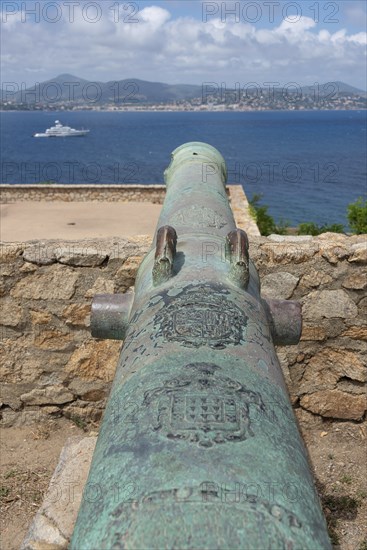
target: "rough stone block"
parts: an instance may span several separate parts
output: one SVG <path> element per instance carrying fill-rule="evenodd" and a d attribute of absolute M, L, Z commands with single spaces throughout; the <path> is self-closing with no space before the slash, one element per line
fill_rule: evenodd
<path fill-rule="evenodd" d="M 350 253 L 347 247 L 339 244 L 335 244 L 334 242 L 329 242 L 320 245 L 320 252 L 321 256 L 325 258 L 330 264 L 335 265 L 340 261 L 349 258 Z"/>
<path fill-rule="evenodd" d="M 118 291 L 123 291 L 129 288 L 134 285 L 135 280 L 137 271 L 143 259 L 143 256 L 132 256 L 128 258 L 118 270 L 116 274 L 116 281 Z"/>
<path fill-rule="evenodd" d="M 332 277 L 323 271 L 312 269 L 301 277 L 301 282 L 302 286 L 309 288 L 315 288 L 321 285 L 327 284 L 333 281 Z"/>
<path fill-rule="evenodd" d="M 275 272 L 267 275 L 263 277 L 261 283 L 261 287 L 262 295 L 272 299 L 287 299 L 291 297 L 298 283 L 299 278 L 287 272 Z"/>
<path fill-rule="evenodd" d="M 2 299 L 0 306 L 0 324 L 10 327 L 17 327 L 21 323 L 23 315 L 23 309 L 16 304 L 14 300 L 8 299 Z"/>
<path fill-rule="evenodd" d="M 97 380 L 112 381 L 113 379 L 118 359 L 121 343 L 120 341 L 105 340 L 107 341 L 94 341 L 86 342 L 76 349 L 72 355 L 65 368 L 70 374 L 88 380 Z"/>
<path fill-rule="evenodd" d="M 324 417 L 335 418 L 347 420 L 361 420 L 367 408 L 366 395 L 354 395 L 341 391 L 335 389 L 315 392 L 311 395 L 306 395 L 302 397 L 300 403 L 302 407 L 312 412 L 320 415 Z"/>
<path fill-rule="evenodd" d="M 321 291 L 314 291 L 306 296 L 302 310 L 303 311 L 304 319 L 313 320 L 324 318 L 352 318 L 357 316 L 358 312 L 357 306 L 344 290 L 323 290 Z"/>
<path fill-rule="evenodd" d="M 25 273 L 29 273 L 37 271 L 38 267 L 34 264 L 29 262 L 25 262 L 19 269 L 20 272 Z"/>
<path fill-rule="evenodd" d="M 301 341 L 324 341 L 327 337 L 326 331 L 325 331 L 324 327 L 320 326 L 307 326 L 303 323 L 301 337 Z"/>
<path fill-rule="evenodd" d="M 367 286 L 367 272 L 365 271 L 361 271 L 359 272 L 350 274 L 348 277 L 346 277 L 342 283 L 342 285 L 344 288 L 356 290 L 362 290 L 366 288 Z"/>
<path fill-rule="evenodd" d="M 271 264 L 299 264 L 304 262 L 313 258 L 318 251 L 318 244 L 312 241 L 299 243 L 290 241 L 291 242 L 280 242 L 273 243 L 267 242 L 262 246 L 262 250 L 267 256 L 267 260 Z"/>
<path fill-rule="evenodd" d="M 21 243 L 1 243 L 0 248 L 0 263 L 7 263 L 15 260 L 20 257 L 23 251 L 24 247 Z"/>
<path fill-rule="evenodd" d="M 42 371 L 42 366 L 39 358 L 35 353 L 30 353 L 28 340 L 22 336 L 16 340 L 4 339 L 0 342 L 0 353 L 1 357 L 0 368 L 0 376 L 2 381 L 12 383 L 16 383 L 20 382 L 26 383 L 35 381 L 39 376 Z"/>
<path fill-rule="evenodd" d="M 60 263 L 78 267 L 95 267 L 99 266 L 107 260 L 108 256 L 105 250 L 101 249 L 100 245 L 86 242 L 86 243 L 81 242 L 76 244 L 74 243 L 57 247 L 55 254 L 56 260 Z"/>
<path fill-rule="evenodd" d="M 21 401 L 26 404 L 31 405 L 57 405 L 64 404 L 70 402 L 74 400 L 74 395 L 63 386 L 50 386 L 43 388 L 36 388 L 31 391 L 20 396 Z"/>
<path fill-rule="evenodd" d="M 8 405 L 14 410 L 19 410 L 22 406 L 21 395 L 34 389 L 34 384 L 30 383 L 27 384 L 23 383 L 16 384 L 14 383 L 2 383 L 0 386 L 0 406 L 4 405 Z"/>
<path fill-rule="evenodd" d="M 47 324 L 51 321 L 52 317 L 48 312 L 44 311 L 42 311 L 30 310 L 31 321 L 33 325 L 40 325 Z"/>
<path fill-rule="evenodd" d="M 303 243 L 312 241 L 312 236 L 308 235 L 303 235 L 299 236 L 293 235 L 284 235 L 272 234 L 268 236 L 268 241 L 287 243 L 294 242 L 299 243 Z"/>
<path fill-rule="evenodd" d="M 350 262 L 354 262 L 358 263 L 365 264 L 367 263 L 367 243 L 365 242 L 360 242 L 362 243 L 357 243 L 353 245 L 352 246 L 352 254 L 349 258 L 348 261 Z"/>
<path fill-rule="evenodd" d="M 113 280 L 104 278 L 102 277 L 98 277 L 91 288 L 87 290 L 85 294 L 85 298 L 93 298 L 97 294 L 113 294 L 115 290 L 115 283 Z"/>
<path fill-rule="evenodd" d="M 353 339 L 362 340 L 367 340 L 367 327 L 365 326 L 351 326 L 345 331 L 340 335 L 343 337 L 348 337 Z"/>
<path fill-rule="evenodd" d="M 335 388 L 337 381 L 344 377 L 364 383 L 367 379 L 367 370 L 359 358 L 355 353 L 344 350 L 337 350 L 329 348 L 325 348 L 311 358 L 308 363 L 301 381 L 299 391 L 302 394 L 312 393 L 322 390 Z"/>
<path fill-rule="evenodd" d="M 50 267 L 47 271 L 41 274 L 37 273 L 32 274 L 18 282 L 15 287 L 11 290 L 11 295 L 16 298 L 39 300 L 69 300 L 74 294 L 79 274 L 66 266 L 56 265 Z"/>
<path fill-rule="evenodd" d="M 68 387 L 72 392 L 85 401 L 99 401 L 105 398 L 110 385 L 103 381 L 85 380 L 78 378 L 74 378 L 70 383 Z"/>
<path fill-rule="evenodd" d="M 45 330 L 40 333 L 35 335 L 34 340 L 34 346 L 41 349 L 46 350 L 50 350 L 57 351 L 69 349 L 72 343 L 72 335 L 69 333 L 63 332 L 59 330 Z"/>
<path fill-rule="evenodd" d="M 89 327 L 90 323 L 90 317 L 91 308 L 90 304 L 86 303 L 82 304 L 71 304 L 64 309 L 61 316 L 65 319 L 66 324 L 77 326 Z"/>

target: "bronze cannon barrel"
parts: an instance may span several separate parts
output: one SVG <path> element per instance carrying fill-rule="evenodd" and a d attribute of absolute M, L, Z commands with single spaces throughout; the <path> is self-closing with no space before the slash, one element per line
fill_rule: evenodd
<path fill-rule="evenodd" d="M 248 240 L 245 232 L 236 228 L 226 191 L 226 169 L 224 160 L 217 150 L 206 144 L 193 142 L 184 145 L 173 151 L 171 163 L 165 173 L 167 192 L 151 248 L 139 268 L 134 293 L 117 297 L 97 296 L 92 308 L 92 333 L 98 337 L 125 339 L 105 413 L 71 544 L 72 550 L 119 549 L 258 549 L 311 550 L 331 548 L 307 456 L 292 409 L 274 345 L 297 343 L 301 333 L 301 312 L 298 303 L 261 299 L 258 273 L 248 254 Z"/>

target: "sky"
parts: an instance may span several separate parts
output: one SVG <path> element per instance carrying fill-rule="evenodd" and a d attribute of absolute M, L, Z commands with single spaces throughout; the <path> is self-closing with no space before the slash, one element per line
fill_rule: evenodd
<path fill-rule="evenodd" d="M 103 0 L 7 1 L 1 0 L 1 82 L 33 85 L 66 73 L 94 81 L 104 81 L 139 78 L 145 80 L 172 83 L 201 84 L 210 82 L 220 84 L 224 83 L 227 88 L 244 87 L 252 82 L 262 86 L 268 83 L 311 85 L 339 80 L 366 91 L 366 41 L 367 3 L 363 0 L 297 0 L 259 0 L 225 1 L 184 0 L 128 1 Z"/>

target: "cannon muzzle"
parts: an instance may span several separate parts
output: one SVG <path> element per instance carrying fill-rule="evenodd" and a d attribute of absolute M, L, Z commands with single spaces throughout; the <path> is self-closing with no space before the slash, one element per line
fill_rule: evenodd
<path fill-rule="evenodd" d="M 224 160 L 216 149 L 204 143 L 188 143 L 175 150 L 165 176 L 167 191 L 153 242 L 138 271 L 134 293 L 111 296 L 97 296 L 92 307 L 92 333 L 94 337 L 120 339 L 124 341 L 71 544 L 72 550 L 163 549 L 320 550 L 331 549 L 306 450 L 300 436 L 274 346 L 295 344 L 299 341 L 302 323 L 300 306 L 295 302 L 267 300 L 261 297 L 258 273 L 249 255 L 247 234 L 236 227 L 226 192 L 226 168 Z"/>

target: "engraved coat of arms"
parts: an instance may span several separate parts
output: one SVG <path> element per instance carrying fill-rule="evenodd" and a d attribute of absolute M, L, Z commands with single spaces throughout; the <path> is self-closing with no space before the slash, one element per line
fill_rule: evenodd
<path fill-rule="evenodd" d="M 159 312 L 154 319 L 155 325 L 158 329 L 157 336 L 161 336 L 168 341 L 176 341 L 187 347 L 199 347 L 206 345 L 214 349 L 223 349 L 229 345 L 239 345 L 248 319 L 238 306 L 217 291 L 215 293 L 213 287 L 203 285 L 198 287 L 185 289 L 180 295 L 171 299 L 170 303 Z"/>
<path fill-rule="evenodd" d="M 162 386 L 146 392 L 144 398 L 144 405 L 152 408 L 152 429 L 160 432 L 169 439 L 189 441 L 203 447 L 211 447 L 216 444 L 243 441 L 254 435 L 251 425 L 250 410 L 251 406 L 258 410 L 264 410 L 264 405 L 259 393 L 249 390 L 237 380 L 228 377 L 217 375 L 218 366 L 210 363 L 193 363 L 185 367 L 188 371 L 187 375 L 167 380 Z"/>

